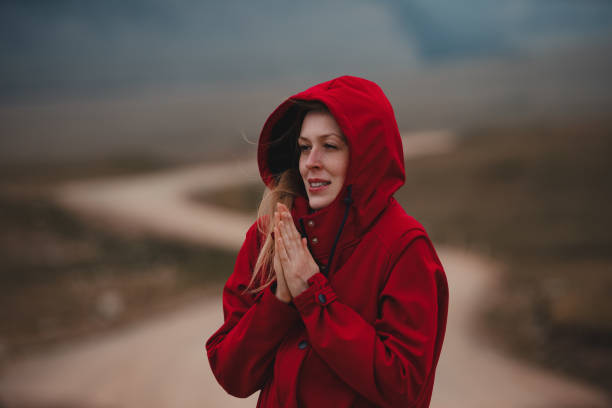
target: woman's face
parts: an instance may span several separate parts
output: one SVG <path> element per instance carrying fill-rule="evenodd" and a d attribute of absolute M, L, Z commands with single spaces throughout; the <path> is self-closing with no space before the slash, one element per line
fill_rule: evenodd
<path fill-rule="evenodd" d="M 304 118 L 298 142 L 300 152 L 299 169 L 308 197 L 310 207 L 315 210 L 321 209 L 333 202 L 343 186 L 349 161 L 349 148 L 340 128 L 335 119 L 329 112 L 319 111 L 310 111 Z"/>

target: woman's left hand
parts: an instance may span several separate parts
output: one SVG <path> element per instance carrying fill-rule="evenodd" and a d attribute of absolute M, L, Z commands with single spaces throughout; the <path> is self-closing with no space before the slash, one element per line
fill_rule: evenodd
<path fill-rule="evenodd" d="M 320 271 L 318 266 L 314 260 L 308 248 L 306 238 L 302 238 L 295 227 L 292 217 L 287 207 L 279 202 L 277 209 L 280 215 L 280 221 L 279 226 L 280 236 L 276 237 L 276 248 L 279 252 L 280 260 L 287 285 L 291 293 L 292 297 L 296 297 L 308 288 L 308 279 Z"/>

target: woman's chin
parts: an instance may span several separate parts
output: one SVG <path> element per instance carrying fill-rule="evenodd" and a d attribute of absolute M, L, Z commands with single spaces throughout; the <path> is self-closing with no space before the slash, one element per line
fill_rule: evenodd
<path fill-rule="evenodd" d="M 326 206 L 330 204 L 332 200 L 330 200 L 324 197 L 309 197 L 309 205 L 311 209 L 315 210 L 319 210 L 326 207 Z"/>

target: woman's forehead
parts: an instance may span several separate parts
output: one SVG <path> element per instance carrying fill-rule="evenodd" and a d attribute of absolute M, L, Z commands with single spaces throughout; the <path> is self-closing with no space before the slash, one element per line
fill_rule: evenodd
<path fill-rule="evenodd" d="M 307 139 L 322 138 L 337 137 L 344 139 L 342 130 L 332 114 L 326 111 L 312 111 L 307 113 L 303 120 L 299 137 Z"/>

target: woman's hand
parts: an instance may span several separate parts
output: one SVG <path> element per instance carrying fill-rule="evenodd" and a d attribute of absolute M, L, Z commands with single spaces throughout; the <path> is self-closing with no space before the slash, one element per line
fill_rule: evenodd
<path fill-rule="evenodd" d="M 291 294 L 287 285 L 281 263 L 278 245 L 277 243 L 280 236 L 280 232 L 278 228 L 280 220 L 280 215 L 277 210 L 274 214 L 274 224 L 275 248 L 273 262 L 273 266 L 276 277 L 277 286 L 275 296 L 281 301 L 285 303 L 289 303 L 292 299 Z"/>
<path fill-rule="evenodd" d="M 314 260 L 307 246 L 307 242 L 306 238 L 302 238 L 295 227 L 291 214 L 285 205 L 278 203 L 277 210 L 279 221 L 275 230 L 276 247 L 275 254 L 278 254 L 279 259 L 286 283 L 292 297 L 296 297 L 308 288 L 308 279 L 315 274 L 319 272 L 318 266 Z"/>

